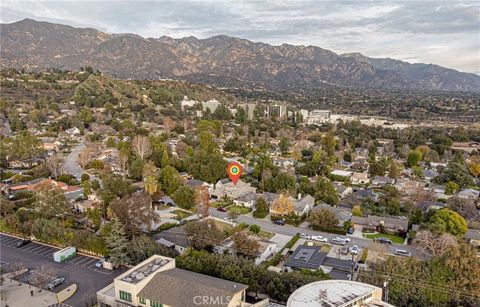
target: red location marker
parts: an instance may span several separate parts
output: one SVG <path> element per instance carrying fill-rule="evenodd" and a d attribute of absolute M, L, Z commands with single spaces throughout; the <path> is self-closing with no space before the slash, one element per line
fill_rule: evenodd
<path fill-rule="evenodd" d="M 231 162 L 227 167 L 227 172 L 229 177 L 234 184 L 235 185 L 242 174 L 243 169 L 241 165 L 237 162 Z"/>

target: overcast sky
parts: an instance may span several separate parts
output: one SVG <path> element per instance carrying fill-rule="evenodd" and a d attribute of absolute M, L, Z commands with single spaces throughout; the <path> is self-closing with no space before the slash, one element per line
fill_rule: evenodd
<path fill-rule="evenodd" d="M 62 23 L 82 27 L 92 27 L 111 33 L 135 33 L 145 37 L 171 36 L 177 38 L 191 35 L 201 38 L 222 34 L 278 45 L 285 43 L 297 45 L 315 45 L 338 53 L 359 52 L 372 57 L 389 57 L 410 62 L 432 63 L 462 71 L 480 74 L 480 1 L 309 1 L 305 0 L 229 1 L 212 0 L 194 1 L 181 0 L 171 1 L 132 1 L 128 2 L 112 1 L 66 1 L 62 2 L 42 1 L 15 1 L 1 0 L 0 5 L 0 19 L 3 24 L 26 18 Z"/>

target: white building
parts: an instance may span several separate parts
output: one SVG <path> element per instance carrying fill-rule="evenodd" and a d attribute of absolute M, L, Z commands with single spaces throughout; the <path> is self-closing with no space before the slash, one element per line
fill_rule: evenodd
<path fill-rule="evenodd" d="M 202 110 L 205 112 L 209 108 L 211 113 L 215 112 L 215 110 L 219 107 L 221 103 L 217 100 L 216 99 L 212 99 L 206 102 L 202 102 Z"/>
<path fill-rule="evenodd" d="M 302 114 L 303 122 L 306 122 L 308 118 L 309 115 L 309 111 L 305 109 L 301 109 L 300 112 L 301 116 Z"/>
<path fill-rule="evenodd" d="M 181 102 L 181 107 L 183 111 L 185 107 L 192 107 L 199 103 L 199 102 L 195 100 L 191 100 L 186 96 L 184 96 L 183 100 Z"/>
<path fill-rule="evenodd" d="M 287 302 L 287 307 L 321 307 L 326 306 L 347 307 L 376 306 L 393 307 L 395 306 L 382 301 L 382 296 L 383 292 L 381 288 L 367 284 L 358 282 L 341 280 L 324 280 L 311 283 L 303 286 L 299 288 L 291 294 Z"/>
<path fill-rule="evenodd" d="M 310 124 L 320 124 L 325 123 L 330 121 L 331 111 L 329 110 L 314 110 L 310 112 L 307 118 L 307 123 Z"/>

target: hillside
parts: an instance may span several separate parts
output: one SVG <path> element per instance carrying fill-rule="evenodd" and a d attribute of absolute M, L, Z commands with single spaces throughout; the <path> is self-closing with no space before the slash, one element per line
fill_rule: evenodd
<path fill-rule="evenodd" d="M 128 34 L 122 35 L 109 34 L 93 29 L 81 29 L 68 26 L 26 19 L 12 24 L 2 24 L 0 34 L 2 38 L 0 63 L 3 68 L 11 67 L 31 69 L 35 70 L 50 67 L 65 69 L 77 69 L 83 66 L 90 66 L 117 77 L 127 79 L 157 79 L 161 77 L 167 77 L 214 84 L 220 86 L 261 86 L 273 88 L 299 87 L 314 88 L 327 84 L 361 87 L 400 89 L 415 89 L 480 92 L 480 76 L 464 73 L 434 65 L 413 64 L 387 59 L 372 59 L 361 56 L 343 56 L 315 46 L 296 46 L 285 44 L 277 46 L 226 36 L 217 36 L 205 39 L 190 37 L 175 39 L 164 36 L 157 39 Z"/>

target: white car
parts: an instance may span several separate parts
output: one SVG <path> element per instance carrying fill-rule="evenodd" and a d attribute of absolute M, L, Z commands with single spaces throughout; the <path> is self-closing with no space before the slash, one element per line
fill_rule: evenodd
<path fill-rule="evenodd" d="M 310 240 L 311 238 L 311 236 L 303 233 L 301 233 L 300 236 L 300 238 Z"/>
<path fill-rule="evenodd" d="M 322 242 L 323 242 L 327 243 L 328 241 L 328 239 L 322 236 L 312 236 L 311 239 L 315 241 Z"/>
<path fill-rule="evenodd" d="M 359 248 L 357 245 L 352 245 L 354 246 L 350 247 L 350 253 L 354 255 L 358 255 L 360 249 Z"/>
<path fill-rule="evenodd" d="M 350 241 L 350 238 L 346 237 L 341 237 L 337 236 L 336 238 L 339 240 L 341 240 L 347 243 L 351 242 Z"/>
<path fill-rule="evenodd" d="M 411 257 L 411 253 L 405 250 L 401 249 L 395 249 L 395 254 L 408 257 Z"/>

